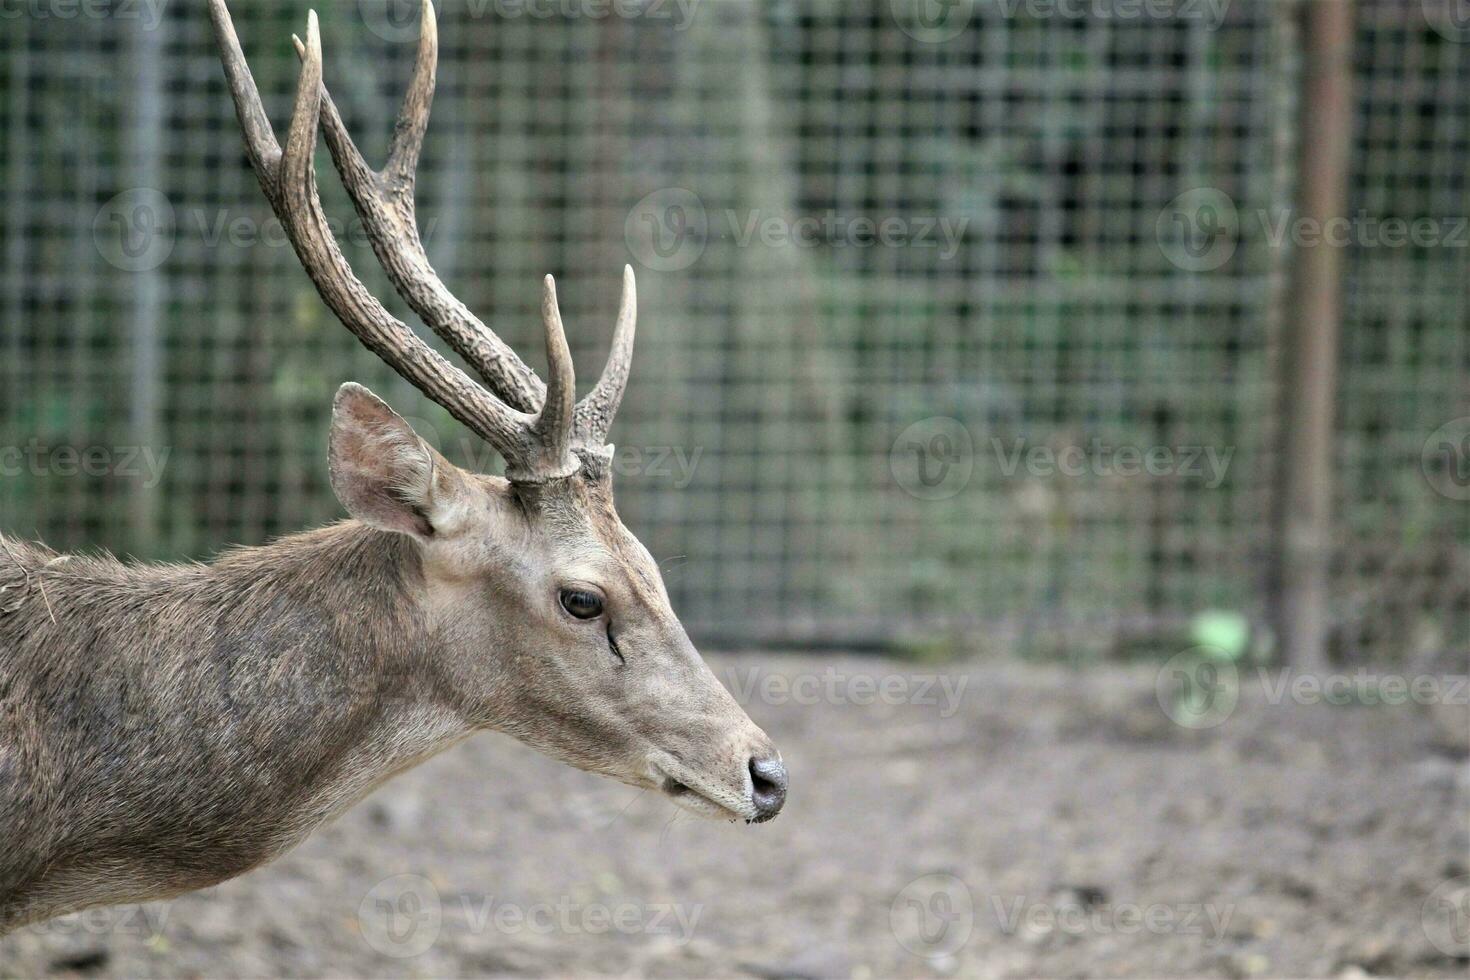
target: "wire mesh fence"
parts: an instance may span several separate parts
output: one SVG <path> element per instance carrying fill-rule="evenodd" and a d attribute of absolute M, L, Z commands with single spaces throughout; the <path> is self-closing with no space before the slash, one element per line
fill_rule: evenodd
<path fill-rule="evenodd" d="M 639 270 L 643 309 L 634 381 L 617 430 L 620 510 L 663 564 L 675 604 L 700 639 L 724 643 L 867 642 L 1082 658 L 1175 649 L 1197 615 L 1214 609 L 1264 623 L 1280 442 L 1281 351 L 1290 256 L 1304 247 L 1347 248 L 1340 349 L 1332 613 L 1339 656 L 1398 659 L 1470 645 L 1470 20 L 1455 2 L 1360 2 L 1354 58 L 1354 141 L 1348 222 L 1332 229 L 1306 228 L 1293 212 L 1301 35 L 1289 0 L 833 2 L 447 0 L 441 7 L 439 85 L 417 193 L 429 256 L 456 293 L 532 363 L 539 363 L 538 277 L 556 272 L 581 377 L 594 377 L 608 346 L 623 262 Z M 374 386 L 456 463 L 493 469 L 491 454 L 358 346 L 319 302 L 247 168 L 202 4 L 139 0 L 0 0 L 0 358 L 0 527 L 63 547 L 101 545 L 147 558 L 201 556 L 338 517 L 323 463 L 331 392 L 349 378 Z M 320 3 L 327 82 L 370 159 L 381 159 L 414 55 L 418 4 L 391 0 Z M 235 0 L 234 15 L 268 108 L 280 123 L 291 103 L 304 5 L 286 0 Z M 387 285 L 322 153 L 323 193 L 354 267 L 400 317 L 415 322 Z"/>

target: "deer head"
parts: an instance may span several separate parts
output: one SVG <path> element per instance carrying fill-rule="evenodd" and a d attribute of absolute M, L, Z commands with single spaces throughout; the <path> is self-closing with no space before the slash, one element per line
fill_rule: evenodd
<path fill-rule="evenodd" d="M 615 513 L 611 481 L 613 448 L 605 440 L 627 384 L 635 333 L 637 287 L 628 267 L 609 361 L 597 385 L 580 401 L 552 277 L 545 279 L 543 312 L 548 362 L 547 383 L 448 291 L 428 262 L 415 222 L 414 180 L 436 79 L 437 35 L 433 7 L 423 2 L 418 57 L 384 169 L 373 172 L 356 148 L 323 84 L 320 35 L 313 11 L 304 40 L 295 39 L 302 69 L 285 146 L 276 142 L 223 0 L 210 0 L 211 16 L 250 162 L 308 275 L 337 319 L 393 369 L 495 448 L 507 462 L 506 478 L 468 473 L 450 464 L 418 437 L 404 420 L 364 387 L 344 384 L 336 399 L 330 443 L 331 485 L 351 516 L 375 529 L 411 540 L 424 568 L 423 604 L 441 674 L 464 715 L 478 726 L 499 730 L 580 768 L 663 792 L 681 806 L 703 815 L 761 821 L 775 817 L 785 800 L 786 772 L 773 746 L 701 661 L 671 607 L 658 566 Z M 329 229 L 317 192 L 313 159 L 319 127 L 381 265 L 403 299 L 480 377 L 477 383 L 390 314 L 355 275 Z"/>

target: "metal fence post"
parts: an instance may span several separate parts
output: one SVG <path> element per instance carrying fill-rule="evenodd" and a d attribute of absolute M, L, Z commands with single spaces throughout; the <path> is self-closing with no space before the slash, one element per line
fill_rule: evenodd
<path fill-rule="evenodd" d="M 1344 251 L 1352 245 L 1326 233 L 1328 220 L 1344 217 L 1353 119 L 1352 70 L 1355 7 L 1351 0 L 1307 0 L 1305 18 L 1297 208 L 1291 227 L 1312 237 L 1293 236 L 1293 263 L 1283 375 L 1281 381 L 1283 424 L 1276 518 L 1278 527 L 1275 546 L 1276 624 L 1284 657 L 1302 670 L 1319 669 L 1327 664 L 1333 505 L 1334 414 Z"/>
<path fill-rule="evenodd" d="M 128 34 L 128 63 L 132 73 L 133 97 L 125 102 L 128 106 L 124 164 L 121 173 L 129 189 L 148 188 L 162 194 L 164 120 L 163 65 L 165 19 L 150 27 L 139 20 Z M 132 274 L 129 331 L 132 343 L 130 433 L 137 446 L 156 452 L 162 449 L 161 413 L 163 374 L 162 338 L 164 302 L 164 270 L 152 266 Z M 133 482 L 130 506 L 131 539 L 135 553 L 150 554 L 158 547 L 160 489 L 141 480 Z"/>

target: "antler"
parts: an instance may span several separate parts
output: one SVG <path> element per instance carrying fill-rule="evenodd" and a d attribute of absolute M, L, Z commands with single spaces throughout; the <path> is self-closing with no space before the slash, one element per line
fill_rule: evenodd
<path fill-rule="evenodd" d="M 418 50 L 412 77 L 397 119 L 387 161 L 381 171 L 372 171 L 353 141 L 329 92 L 323 87 L 321 119 L 327 145 L 339 175 L 366 230 L 373 249 L 399 296 L 475 370 L 493 392 L 518 410 L 533 411 L 545 402 L 547 388 L 526 364 L 451 293 L 432 268 L 417 229 L 415 198 L 416 169 L 432 106 L 438 54 L 437 22 L 432 0 L 422 0 Z M 602 446 L 626 386 L 636 325 L 636 287 L 630 265 L 625 268 L 623 294 L 611 352 L 601 380 L 573 414 L 575 443 L 591 449 Z M 305 50 L 297 38 L 298 54 Z"/>
<path fill-rule="evenodd" d="M 636 312 L 631 268 L 625 271 L 624 303 L 607 372 L 582 406 L 575 406 L 575 378 L 551 278 L 547 278 L 544 312 L 551 380 L 549 389 L 504 343 L 448 292 L 427 261 L 415 224 L 413 181 L 432 94 L 437 42 L 432 10 L 426 0 L 419 59 L 384 172 L 375 175 L 361 160 L 323 86 L 320 35 L 315 11 L 309 13 L 306 41 L 295 40 L 303 65 L 285 149 L 278 145 L 223 0 L 210 0 L 212 22 L 249 158 L 265 194 L 323 300 L 345 326 L 399 374 L 490 443 L 504 456 L 511 479 L 537 481 L 568 475 L 579 467 L 572 447 L 600 449 L 626 382 Z M 391 315 L 355 275 L 328 227 L 318 194 L 313 159 L 319 118 L 326 121 L 330 149 L 369 234 L 373 249 L 401 295 L 452 348 L 473 365 L 490 390 L 482 387 L 423 342 L 406 324 Z"/>

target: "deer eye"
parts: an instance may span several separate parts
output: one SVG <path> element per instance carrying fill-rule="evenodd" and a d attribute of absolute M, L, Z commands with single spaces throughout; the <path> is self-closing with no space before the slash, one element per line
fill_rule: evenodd
<path fill-rule="evenodd" d="M 594 593 L 583 590 L 562 590 L 560 600 L 563 607 L 569 614 L 578 619 L 585 620 L 596 619 L 602 615 L 604 608 L 603 598 Z"/>

